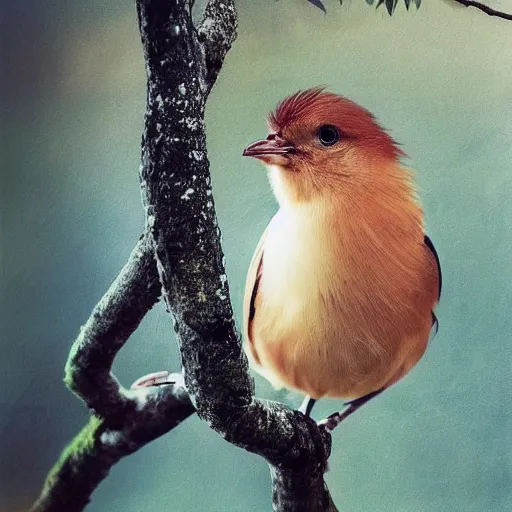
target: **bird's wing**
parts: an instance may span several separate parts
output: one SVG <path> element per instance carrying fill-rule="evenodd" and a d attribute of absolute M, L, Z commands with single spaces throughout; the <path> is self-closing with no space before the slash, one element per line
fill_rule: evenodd
<path fill-rule="evenodd" d="M 263 264 L 263 252 L 264 244 L 268 227 L 262 235 L 257 246 L 250 264 L 247 276 L 246 282 L 243 313 L 244 323 L 244 336 L 247 348 L 249 348 L 255 363 L 259 364 L 259 359 L 255 350 L 251 337 L 251 326 L 256 310 L 258 289 L 262 274 Z"/>
<path fill-rule="evenodd" d="M 442 285 L 442 274 L 440 262 L 438 254 L 431 239 L 426 235 L 424 235 L 424 242 L 425 244 L 432 254 L 434 256 L 438 272 L 438 301 L 441 297 Z"/>
<path fill-rule="evenodd" d="M 442 286 L 442 274 L 440 262 L 439 257 L 436 250 L 434 245 L 430 238 L 425 234 L 424 237 L 424 243 L 427 248 L 430 252 L 435 261 L 437 269 L 438 294 L 438 302 L 441 296 Z M 432 325 L 435 326 L 435 332 L 436 334 L 439 326 L 439 322 L 433 310 L 432 313 Z"/>

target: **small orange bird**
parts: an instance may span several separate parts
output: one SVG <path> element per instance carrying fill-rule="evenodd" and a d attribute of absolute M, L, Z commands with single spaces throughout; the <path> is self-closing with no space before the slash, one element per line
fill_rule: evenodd
<path fill-rule="evenodd" d="M 399 158 L 404 154 L 368 111 L 351 101 L 317 87 L 293 95 L 282 101 L 268 119 L 270 132 L 266 139 L 255 142 L 244 150 L 244 155 L 254 157 L 266 164 L 271 184 L 280 207 L 261 237 L 248 272 L 244 305 L 245 349 L 252 367 L 275 386 L 301 391 L 308 396 L 301 409 L 308 415 L 316 398 L 338 397 L 349 401 L 343 414 L 338 413 L 334 426 L 370 399 L 402 378 L 415 366 L 425 352 L 431 332 L 437 331 L 437 320 L 433 312 L 441 294 L 441 270 L 434 246 L 424 232 L 422 209 L 417 198 L 411 172 L 400 165 Z"/>

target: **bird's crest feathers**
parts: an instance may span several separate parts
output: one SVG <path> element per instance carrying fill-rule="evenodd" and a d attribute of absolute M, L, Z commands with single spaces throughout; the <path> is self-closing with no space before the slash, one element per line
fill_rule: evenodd
<path fill-rule="evenodd" d="M 304 91 L 300 90 L 281 101 L 277 106 L 275 110 L 269 114 L 268 119 L 269 128 L 278 131 L 296 121 L 301 117 L 314 109 L 315 105 L 324 91 L 325 87 L 319 86 Z"/>
<path fill-rule="evenodd" d="M 274 111 L 270 113 L 267 119 L 269 127 L 273 132 L 280 132 L 297 123 L 309 125 L 334 124 L 341 130 L 343 136 L 363 142 L 366 148 L 393 158 L 398 158 L 406 155 L 393 139 L 377 122 L 373 114 L 356 103 L 342 96 L 325 91 L 325 87 L 321 86 L 305 90 L 300 90 L 280 102 Z"/>

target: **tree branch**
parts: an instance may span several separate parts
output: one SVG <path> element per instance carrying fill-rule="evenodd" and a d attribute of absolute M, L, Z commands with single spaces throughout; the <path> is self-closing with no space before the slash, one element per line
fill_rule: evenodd
<path fill-rule="evenodd" d="M 118 460 L 172 429 L 195 410 L 194 403 L 201 418 L 231 443 L 263 456 L 272 466 L 273 510 L 299 512 L 336 511 L 323 479 L 331 444 L 330 435 L 310 418 L 281 404 L 256 400 L 253 396 L 253 383 L 235 329 L 211 187 L 204 128 L 204 110 L 207 97 L 218 75 L 222 62 L 236 35 L 236 14 L 232 1 L 209 1 L 199 30 L 192 24 L 191 0 L 137 0 L 137 8 L 148 77 L 147 107 L 142 148 L 141 185 L 146 214 L 146 233 L 142 236 L 124 268 L 96 307 L 72 347 L 66 368 L 65 384 L 96 413 L 64 452 L 45 483 L 41 496 L 33 508 L 33 512 L 80 511 L 89 503 L 91 494 Z M 158 374 L 140 378 L 130 390 L 124 389 L 111 372 L 114 357 L 159 297 L 161 286 L 167 304 L 174 317 L 183 362 L 187 393 L 180 375 L 175 375 L 161 387 L 152 386 L 163 378 Z"/>
<path fill-rule="evenodd" d="M 33 512 L 82 511 L 89 501 L 92 493 L 117 461 L 174 428 L 195 411 L 185 390 L 182 376 L 178 374 L 166 378 L 167 385 L 160 387 L 137 387 L 129 390 L 124 389 L 110 372 L 115 356 L 144 317 L 157 301 L 160 293 L 160 288 L 151 238 L 145 233 L 137 243 L 128 261 L 109 289 L 97 305 L 73 345 L 66 366 L 65 382 L 72 391 L 85 401 L 95 413 L 84 428 L 67 447 L 47 478 L 40 497 L 33 507 Z M 141 380 L 148 383 L 153 381 Z"/>
<path fill-rule="evenodd" d="M 145 233 L 139 240 L 125 265 L 109 289 L 96 306 L 86 324 L 82 328 L 70 351 L 65 370 L 65 382 L 69 389 L 82 399 L 95 414 L 106 419 L 112 419 L 131 411 L 137 406 L 134 400 L 129 398 L 111 371 L 115 356 L 138 326 L 145 315 L 158 300 L 161 288 L 156 268 L 151 237 Z"/>
<path fill-rule="evenodd" d="M 474 7 L 482 11 L 490 16 L 493 16 L 512 21 L 512 14 L 508 14 L 494 9 L 480 2 L 472 0 L 453 0 L 456 2 L 464 6 L 469 7 Z"/>
<path fill-rule="evenodd" d="M 225 57 L 237 35 L 237 18 L 233 0 L 210 0 L 207 5 L 204 12 L 202 21 L 198 31 L 199 40 L 203 47 L 205 52 L 206 65 L 207 71 L 207 84 L 212 87 L 222 66 Z"/>
<path fill-rule="evenodd" d="M 247 372 L 248 365 L 236 334 L 212 193 L 204 130 L 204 107 L 209 88 L 203 89 L 200 84 L 218 72 L 217 60 L 201 60 L 204 51 L 195 35 L 190 14 L 180 0 L 138 0 L 139 24 L 147 64 L 148 94 L 142 152 L 141 179 L 143 199 L 154 241 L 158 269 L 166 302 L 173 315 L 185 373 L 185 383 L 199 416 L 231 443 L 262 456 L 274 467 L 274 510 L 315 512 L 334 509 L 323 480 L 323 474 L 330 451 L 331 436 L 311 419 L 282 405 L 253 399 L 253 382 Z M 207 37 L 208 41 L 216 41 L 216 55 L 225 55 L 233 39 L 224 33 L 221 38 Z M 213 70 L 203 67 L 212 62 Z M 225 24 L 234 30 L 236 23 Z"/>
<path fill-rule="evenodd" d="M 329 492 L 323 480 L 323 471 L 318 471 L 313 474 L 307 474 L 302 471 L 294 471 L 287 470 L 283 471 L 271 466 L 271 477 L 273 490 L 272 495 L 272 507 L 274 511 L 289 512 L 294 512 L 300 510 L 305 512 L 319 510 L 329 512 L 338 512 L 332 500 Z M 297 503 L 300 503 L 302 508 L 297 509 Z"/>
<path fill-rule="evenodd" d="M 119 418 L 119 428 L 108 427 L 108 422 L 95 416 L 91 417 L 88 423 L 63 452 L 59 460 L 51 471 L 45 483 L 40 497 L 30 512 L 80 512 L 86 507 L 94 490 L 108 475 L 112 467 L 123 457 L 136 451 L 146 444 L 171 430 L 194 412 L 180 374 L 169 376 L 175 383 L 163 387 L 143 388 L 133 391 L 132 396 L 138 401 L 139 407 Z"/>

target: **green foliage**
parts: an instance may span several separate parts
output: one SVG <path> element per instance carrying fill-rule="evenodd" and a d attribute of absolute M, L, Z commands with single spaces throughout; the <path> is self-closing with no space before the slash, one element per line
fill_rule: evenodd
<path fill-rule="evenodd" d="M 325 7 L 322 2 L 323 1 L 317 0 L 307 0 L 315 6 L 322 10 L 325 14 L 327 12 Z"/>
<path fill-rule="evenodd" d="M 398 0 L 379 0 L 377 4 L 377 8 L 384 3 L 386 6 L 387 10 L 390 15 L 392 15 L 395 9 L 398 2 Z"/>
<path fill-rule="evenodd" d="M 376 8 L 377 8 L 384 4 L 390 16 L 393 14 L 400 0 L 377 0 Z M 312 4 L 316 7 L 320 9 L 325 13 L 327 12 L 322 0 L 308 0 L 308 2 Z M 405 5 L 408 11 L 411 3 L 415 4 L 418 9 L 421 4 L 421 0 L 404 0 Z M 375 0 L 366 0 L 367 4 L 374 6 Z M 344 0 L 339 0 L 340 4 L 342 4 Z"/>

